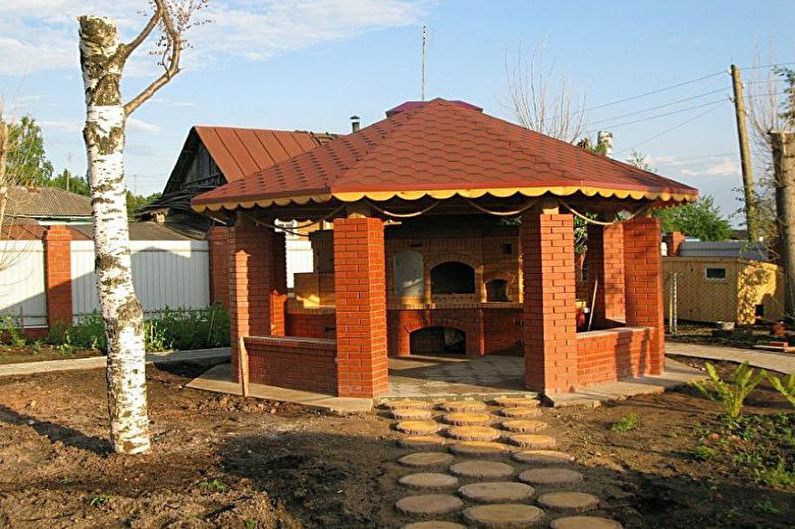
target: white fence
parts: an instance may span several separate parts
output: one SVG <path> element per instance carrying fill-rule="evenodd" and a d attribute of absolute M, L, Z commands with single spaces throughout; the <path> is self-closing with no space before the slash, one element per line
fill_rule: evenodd
<path fill-rule="evenodd" d="M 47 322 L 46 302 L 44 276 L 44 254 L 43 243 L 37 240 L 23 241 L 1 240 L 0 245 L 0 315 L 9 315 L 13 317 L 17 325 L 28 327 L 45 327 Z"/>
<path fill-rule="evenodd" d="M 305 238 L 290 238 L 288 237 L 286 241 L 286 258 L 287 284 L 288 288 L 293 288 L 294 284 L 294 273 L 305 273 L 313 271 L 313 251 L 309 240 Z"/>
<path fill-rule="evenodd" d="M 204 241 L 131 241 L 133 279 L 136 293 L 146 313 L 171 308 L 198 309 L 206 307 L 210 304 L 208 244 Z M 71 241 L 72 292 L 73 310 L 75 319 L 99 310 L 94 263 L 94 252 L 93 241 Z"/>

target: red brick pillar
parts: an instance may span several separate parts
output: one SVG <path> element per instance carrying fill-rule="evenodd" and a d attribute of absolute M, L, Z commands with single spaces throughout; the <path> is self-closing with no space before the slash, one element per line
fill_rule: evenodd
<path fill-rule="evenodd" d="M 525 213 L 522 217 L 520 232 L 522 252 L 523 280 L 523 333 L 525 364 L 525 385 L 532 390 L 547 393 L 567 392 L 577 385 L 576 300 L 574 236 L 573 218 L 571 214 L 540 214 L 536 211 Z"/>
<path fill-rule="evenodd" d="M 678 256 L 682 243 L 687 239 L 681 232 L 675 231 L 668 234 L 663 235 L 663 240 L 666 244 L 667 248 L 667 256 Z"/>
<path fill-rule="evenodd" d="M 232 349 L 232 374 L 236 378 L 238 373 L 237 354 L 239 337 L 271 335 L 271 301 L 274 233 L 272 229 L 247 225 L 238 225 L 230 230 L 229 241 L 229 298 L 230 338 Z"/>
<path fill-rule="evenodd" d="M 71 230 L 65 226 L 59 225 L 53 225 L 48 228 L 44 236 L 45 268 L 45 281 L 47 308 L 47 321 L 50 328 L 57 324 L 71 325 L 73 316 L 71 272 Z"/>
<path fill-rule="evenodd" d="M 353 217 L 334 220 L 334 263 L 336 307 L 338 396 L 372 398 L 385 394 L 388 389 L 384 227 L 381 219 L 362 217 Z"/>
<path fill-rule="evenodd" d="M 660 247 L 660 226 L 659 219 L 648 217 L 637 217 L 624 223 L 624 246 L 626 309 L 627 326 L 645 326 L 652 327 L 650 347 L 648 351 L 642 351 L 638 371 L 643 374 L 661 374 L 664 362 L 663 292 L 662 263 Z"/>
<path fill-rule="evenodd" d="M 588 302 L 592 299 L 594 285 L 596 285 L 596 300 L 594 309 L 594 324 L 603 325 L 615 322 L 625 322 L 625 296 L 624 243 L 623 224 L 616 223 L 608 226 L 588 225 L 588 248 L 587 252 L 589 285 Z"/>
<path fill-rule="evenodd" d="M 210 290 L 210 299 L 211 303 L 218 303 L 229 309 L 229 255 L 230 257 L 229 244 L 230 228 L 226 227 L 214 226 L 209 229 L 206 235 L 206 239 L 208 243 L 209 258 Z"/>

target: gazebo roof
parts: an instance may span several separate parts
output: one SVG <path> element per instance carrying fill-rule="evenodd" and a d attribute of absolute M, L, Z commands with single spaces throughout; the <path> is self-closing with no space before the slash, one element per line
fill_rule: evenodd
<path fill-rule="evenodd" d="M 436 99 L 425 103 L 403 104 L 387 113 L 389 117 L 351 134 L 339 137 L 312 150 L 195 197 L 191 203 L 196 211 L 262 207 L 327 202 L 333 200 L 352 202 L 364 199 L 380 202 L 392 199 L 416 200 L 425 197 L 444 199 L 458 195 L 466 198 L 552 195 L 567 196 L 578 194 L 610 198 L 678 202 L 694 200 L 698 194 L 696 189 L 627 164 L 619 162 L 485 114 L 478 107 L 465 103 Z"/>

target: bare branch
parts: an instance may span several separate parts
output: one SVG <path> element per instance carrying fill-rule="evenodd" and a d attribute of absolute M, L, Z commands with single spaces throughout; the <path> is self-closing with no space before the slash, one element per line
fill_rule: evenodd
<path fill-rule="evenodd" d="M 133 40 L 126 44 L 122 44 L 119 49 L 119 56 L 122 62 L 126 62 L 130 55 L 146 40 L 157 25 L 163 15 L 163 11 L 160 5 L 156 2 L 154 13 L 145 26 L 141 31 Z"/>

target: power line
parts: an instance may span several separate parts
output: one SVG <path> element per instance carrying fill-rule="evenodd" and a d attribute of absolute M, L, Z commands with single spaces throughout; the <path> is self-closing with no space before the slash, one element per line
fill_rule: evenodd
<path fill-rule="evenodd" d="M 709 113 L 714 111 L 717 107 L 712 107 L 701 113 L 664 131 L 647 138 L 641 141 L 636 143 L 632 146 L 616 153 L 617 155 L 625 153 L 634 150 L 638 146 L 653 140 L 668 133 L 694 121 L 699 118 Z"/>
<path fill-rule="evenodd" d="M 726 91 L 726 86 L 718 89 L 713 90 L 696 95 L 680 99 L 663 104 L 627 113 L 596 121 L 595 123 L 601 123 L 643 113 L 650 111 L 675 105 L 679 103 L 685 102 L 713 94 Z"/>
<path fill-rule="evenodd" d="M 642 98 L 651 95 L 659 93 L 705 80 L 724 74 L 724 71 L 720 71 L 687 81 L 668 86 L 625 98 L 606 103 L 585 109 L 584 111 L 589 111 L 614 105 L 625 102 Z"/>
<path fill-rule="evenodd" d="M 584 134 L 588 134 L 603 129 L 613 129 L 637 123 L 659 118 L 673 115 L 688 111 L 719 104 L 728 101 L 724 99 L 720 99 L 705 103 L 684 108 L 669 112 L 646 117 L 622 123 L 602 127 L 585 131 Z"/>

